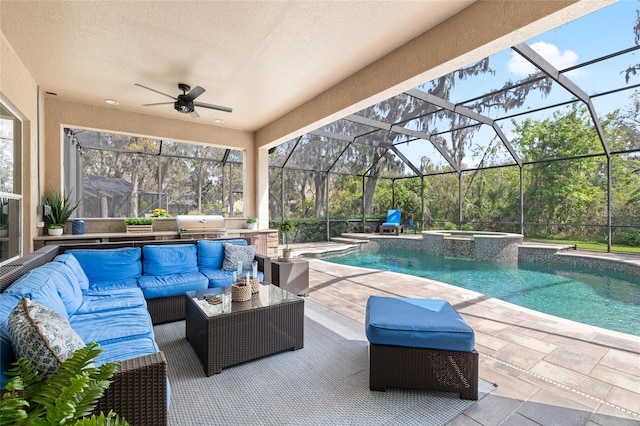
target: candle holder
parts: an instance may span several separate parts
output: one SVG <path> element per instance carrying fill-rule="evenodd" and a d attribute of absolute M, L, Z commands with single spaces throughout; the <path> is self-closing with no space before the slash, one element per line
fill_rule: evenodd
<path fill-rule="evenodd" d="M 241 284 L 232 284 L 232 300 L 235 302 L 244 302 L 250 300 L 252 296 L 252 286 L 248 284 L 248 286 L 243 283 Z"/>
<path fill-rule="evenodd" d="M 254 277 L 250 278 L 250 285 L 252 290 L 251 291 L 253 294 L 258 293 L 260 290 L 260 286 L 258 277 Z"/>

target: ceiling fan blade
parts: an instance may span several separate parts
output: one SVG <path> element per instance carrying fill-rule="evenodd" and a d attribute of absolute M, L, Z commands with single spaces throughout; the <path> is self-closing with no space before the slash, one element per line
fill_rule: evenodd
<path fill-rule="evenodd" d="M 144 104 L 141 106 L 150 106 L 163 105 L 174 104 L 174 102 L 161 102 L 163 103 L 158 103 Z"/>
<path fill-rule="evenodd" d="M 231 113 L 232 112 L 232 108 L 221 106 L 211 104 L 196 102 L 194 102 L 194 106 L 222 111 Z"/>
<path fill-rule="evenodd" d="M 195 110 L 191 112 L 190 115 L 193 118 L 198 118 L 200 117 L 196 110 Z"/>
<path fill-rule="evenodd" d="M 205 89 L 199 86 L 197 86 L 194 88 L 188 93 L 184 96 L 184 99 L 188 101 L 192 101 L 205 92 Z"/>
<path fill-rule="evenodd" d="M 137 83 L 135 83 L 135 85 L 146 89 L 157 93 L 175 100 L 177 100 L 177 98 L 175 97 L 159 91 L 148 87 Z"/>

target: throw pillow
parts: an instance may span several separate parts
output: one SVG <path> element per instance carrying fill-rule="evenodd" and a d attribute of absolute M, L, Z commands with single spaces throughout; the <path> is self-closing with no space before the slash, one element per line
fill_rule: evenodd
<path fill-rule="evenodd" d="M 23 297 L 20 302 L 9 315 L 8 322 L 8 331 L 16 357 L 22 357 L 33 365 L 36 370 L 48 377 L 57 371 L 61 363 L 72 355 L 74 351 L 86 345 L 69 324 L 68 320 L 54 311 L 38 303 Z"/>
<path fill-rule="evenodd" d="M 252 270 L 252 263 L 254 259 L 256 251 L 256 245 L 241 245 L 226 243 L 224 245 L 224 251 L 223 270 L 228 271 L 236 271 L 237 269 L 238 262 L 242 262 L 243 266 L 243 270 L 248 271 Z"/>

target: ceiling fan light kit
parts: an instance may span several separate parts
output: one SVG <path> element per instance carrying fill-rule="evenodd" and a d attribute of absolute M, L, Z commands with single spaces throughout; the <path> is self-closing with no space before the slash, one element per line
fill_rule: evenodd
<path fill-rule="evenodd" d="M 178 83 L 178 89 L 184 92 L 176 97 L 175 97 L 159 91 L 137 83 L 135 85 L 160 94 L 175 100 L 173 103 L 174 109 L 179 112 L 185 114 L 189 114 L 194 118 L 200 117 L 195 109 L 196 105 L 198 107 L 216 110 L 226 112 L 232 112 L 232 108 L 205 103 L 197 102 L 193 102 L 196 98 L 206 91 L 203 87 L 197 86 L 192 90 L 189 85 L 182 83 Z M 142 106 L 150 106 L 170 104 L 173 102 L 164 102 L 162 103 L 146 104 Z"/>

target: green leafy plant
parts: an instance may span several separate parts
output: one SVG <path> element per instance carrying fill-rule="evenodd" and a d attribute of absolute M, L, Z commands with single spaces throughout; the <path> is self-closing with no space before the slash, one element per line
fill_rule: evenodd
<path fill-rule="evenodd" d="M 257 223 L 258 219 L 254 217 L 249 217 L 246 219 L 246 223 L 248 224 Z"/>
<path fill-rule="evenodd" d="M 53 188 L 42 196 L 41 201 L 42 205 L 50 206 L 51 210 L 50 213 L 45 216 L 50 224 L 64 226 L 70 217 L 79 205 L 80 200 L 72 203 L 70 193 L 64 196 L 58 191 Z"/>
<path fill-rule="evenodd" d="M 283 253 L 286 252 L 290 253 L 293 249 L 289 248 L 288 241 L 288 235 L 292 233 L 295 229 L 295 225 L 290 221 L 285 220 L 279 224 L 279 231 L 284 235 L 285 243 L 286 247 L 283 249 Z"/>
<path fill-rule="evenodd" d="M 49 229 L 62 229 L 62 226 L 55 224 L 50 224 L 49 227 Z"/>
<path fill-rule="evenodd" d="M 94 368 L 95 359 L 102 351 L 97 343 L 93 342 L 74 352 L 71 357 L 62 362 L 57 372 L 44 380 L 42 374 L 37 372 L 29 362 L 22 358 L 18 359 L 6 374 L 12 378 L 7 381 L 0 403 L 0 425 L 128 425 L 128 422 L 112 411 L 95 415 L 91 414 L 99 400 L 110 385 L 111 379 L 117 368 L 117 362 L 106 363 Z"/>
<path fill-rule="evenodd" d="M 124 219 L 125 225 L 152 225 L 154 222 L 154 218 L 126 218 Z"/>

